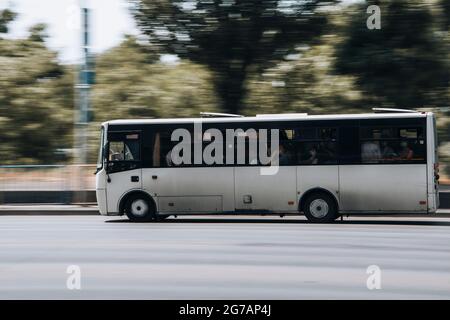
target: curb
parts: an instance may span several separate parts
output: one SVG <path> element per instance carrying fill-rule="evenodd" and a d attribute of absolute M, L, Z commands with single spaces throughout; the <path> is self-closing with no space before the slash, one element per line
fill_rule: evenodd
<path fill-rule="evenodd" d="M 61 215 L 100 215 L 100 214 L 96 205 L 86 206 L 88 205 L 52 205 L 37 204 L 33 205 L 6 205 L 0 206 L 0 216 L 13 215 L 45 215 L 49 216 L 54 215 L 56 216 Z"/>
<path fill-rule="evenodd" d="M 0 210 L 0 216 L 63 216 L 78 215 L 83 216 L 96 215 L 100 215 L 99 210 L 62 210 L 53 212 L 46 210 L 23 210 L 17 209 L 19 210 Z"/>

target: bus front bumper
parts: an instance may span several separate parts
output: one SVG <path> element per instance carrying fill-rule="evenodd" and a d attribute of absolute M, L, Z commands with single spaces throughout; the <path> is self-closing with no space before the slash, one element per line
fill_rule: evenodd
<path fill-rule="evenodd" d="M 98 209 L 101 215 L 107 215 L 107 206 L 106 193 L 106 189 L 96 189 L 96 194 Z"/>

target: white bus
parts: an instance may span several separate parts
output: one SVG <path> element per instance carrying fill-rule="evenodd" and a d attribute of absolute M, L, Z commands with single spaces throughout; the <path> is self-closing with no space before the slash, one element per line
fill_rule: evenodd
<path fill-rule="evenodd" d="M 214 214 L 303 214 L 312 222 L 330 222 L 343 215 L 412 213 L 435 213 L 438 207 L 438 166 L 436 125 L 433 113 L 391 109 L 379 109 L 376 113 L 365 114 L 331 115 L 281 114 L 250 117 L 219 116 L 196 118 L 125 120 L 114 120 L 103 123 L 101 129 L 101 144 L 96 176 L 96 192 L 99 210 L 102 215 L 127 215 L 131 221 L 159 221 L 171 215 Z M 278 132 L 278 159 L 276 173 L 262 174 L 261 169 L 268 166 L 250 156 L 250 147 L 261 135 L 261 129 Z M 213 155 L 216 160 L 227 157 L 227 161 L 210 162 L 205 159 L 195 159 L 195 152 L 206 152 L 209 145 L 220 137 L 229 137 L 228 132 L 235 134 L 217 145 Z M 193 162 L 175 163 L 173 150 L 181 140 L 177 128 L 190 133 L 194 139 L 184 141 L 183 146 L 189 145 L 193 149 L 185 149 L 178 155 Z M 244 147 L 237 146 L 240 137 L 244 140 Z M 240 151 L 246 159 L 237 159 Z"/>

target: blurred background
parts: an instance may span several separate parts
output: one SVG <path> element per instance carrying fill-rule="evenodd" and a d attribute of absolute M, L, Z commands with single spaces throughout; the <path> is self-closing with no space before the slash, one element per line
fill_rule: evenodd
<path fill-rule="evenodd" d="M 27 191 L 30 201 L 42 191 L 68 191 L 59 194 L 57 202 L 76 202 L 71 190 L 93 190 L 100 122 L 120 118 L 181 117 L 196 116 L 202 111 L 237 113 L 241 114 L 306 112 L 312 114 L 356 113 L 371 112 L 372 107 L 402 108 L 432 111 L 437 113 L 442 184 L 450 184 L 450 0 L 341 1 L 295 0 L 43 0 L 0 0 L 0 202 L 17 202 L 9 191 Z M 381 29 L 369 29 L 367 8 L 375 3 L 381 10 Z"/>

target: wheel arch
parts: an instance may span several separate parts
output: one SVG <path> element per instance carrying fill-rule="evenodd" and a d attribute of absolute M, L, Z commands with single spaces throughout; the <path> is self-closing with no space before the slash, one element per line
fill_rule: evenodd
<path fill-rule="evenodd" d="M 154 208 L 156 212 L 157 211 L 157 207 L 156 203 L 154 199 L 151 195 L 144 191 L 139 189 L 135 190 L 132 190 L 124 194 L 121 198 L 119 202 L 119 213 L 123 214 L 124 212 L 125 206 L 129 198 L 136 195 L 141 195 L 145 197 Z"/>
<path fill-rule="evenodd" d="M 300 196 L 299 201 L 299 211 L 303 212 L 304 206 L 303 208 L 304 202 L 304 200 L 308 198 L 311 195 L 317 193 L 324 193 L 330 196 L 333 200 L 336 207 L 337 212 L 339 212 L 339 202 L 335 195 L 330 191 L 324 188 L 319 187 L 315 187 L 315 188 L 310 189 L 305 192 Z"/>

